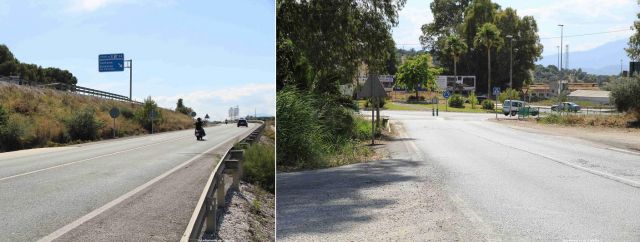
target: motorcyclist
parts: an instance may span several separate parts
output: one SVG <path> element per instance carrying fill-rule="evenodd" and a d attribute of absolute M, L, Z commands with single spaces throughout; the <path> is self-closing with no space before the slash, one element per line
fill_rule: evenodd
<path fill-rule="evenodd" d="M 206 136 L 205 132 L 203 128 L 204 123 L 203 122 L 201 119 L 202 118 L 197 118 L 197 120 L 195 124 L 196 128 L 197 131 L 198 129 L 201 133 L 203 137 Z"/>

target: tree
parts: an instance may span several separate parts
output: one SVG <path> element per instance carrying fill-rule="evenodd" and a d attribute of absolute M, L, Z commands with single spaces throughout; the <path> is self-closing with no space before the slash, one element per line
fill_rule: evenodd
<path fill-rule="evenodd" d="M 281 78 L 280 73 L 296 73 L 295 67 L 299 66 L 295 60 L 301 61 L 306 60 L 314 74 L 298 76 L 305 78 L 313 77 L 311 80 L 296 80 L 296 83 L 307 83 L 305 90 L 313 91 L 317 93 L 338 93 L 338 85 L 348 83 L 356 76 L 358 65 L 365 63 L 371 71 L 382 73 L 393 49 L 388 47 L 394 45 L 390 31 L 398 22 L 398 12 L 404 5 L 406 0 L 366 0 L 362 1 L 340 0 L 329 1 L 317 0 L 276 0 L 277 53 L 290 53 L 292 58 L 282 58 L 278 57 L 278 61 L 294 60 L 293 63 L 278 63 L 278 78 Z M 287 84 L 282 80 L 276 80 L 281 88 Z M 291 44 L 285 44 L 290 39 Z M 294 47 L 288 50 L 283 48 Z"/>
<path fill-rule="evenodd" d="M 488 76 L 487 83 L 488 97 L 490 100 L 491 96 L 491 49 L 494 47 L 499 48 L 503 44 L 503 40 L 500 37 L 500 30 L 498 30 L 496 26 L 490 23 L 486 23 L 480 27 L 474 40 L 474 46 L 479 47 L 484 46 L 487 51 L 487 70 Z"/>
<path fill-rule="evenodd" d="M 190 115 L 193 111 L 193 109 L 189 107 L 186 107 L 183 103 L 183 99 L 181 98 L 179 98 L 177 102 L 176 108 L 175 111 L 186 115 Z"/>
<path fill-rule="evenodd" d="M 636 30 L 635 34 L 630 37 L 628 44 L 628 48 L 625 48 L 625 50 L 630 59 L 636 61 L 640 60 L 640 13 L 638 13 L 637 16 L 639 20 L 634 21 L 633 28 L 634 29 Z M 638 4 L 640 4 L 640 1 L 638 1 Z"/>
<path fill-rule="evenodd" d="M 446 37 L 457 32 L 457 28 L 464 18 L 464 13 L 471 0 L 435 0 L 430 4 L 430 8 L 433 14 L 433 22 L 422 25 L 421 29 L 423 34 L 419 38 L 422 45 L 427 49 L 431 50 L 433 54 L 439 54 L 442 46 L 440 45 Z"/>
<path fill-rule="evenodd" d="M 640 93 L 640 80 L 637 76 L 633 78 L 621 78 L 611 83 L 610 88 L 611 91 L 610 96 L 618 111 L 625 112 L 629 112 L 635 115 L 638 122 L 640 122 L 640 95 L 637 94 Z"/>
<path fill-rule="evenodd" d="M 437 75 L 441 74 L 442 69 L 433 67 L 432 60 L 430 54 L 422 54 L 408 60 L 400 66 L 396 75 L 396 84 L 407 89 L 409 91 L 415 91 L 416 96 L 416 100 L 419 100 L 419 94 L 418 92 L 420 86 L 425 87 L 429 90 L 434 90 L 437 85 L 435 81 Z"/>
<path fill-rule="evenodd" d="M 457 79 L 457 62 L 459 61 L 460 55 L 464 54 L 467 50 L 468 47 L 460 37 L 456 35 L 453 35 L 448 37 L 447 42 L 445 49 L 445 50 L 452 58 L 454 62 L 454 75 Z"/>

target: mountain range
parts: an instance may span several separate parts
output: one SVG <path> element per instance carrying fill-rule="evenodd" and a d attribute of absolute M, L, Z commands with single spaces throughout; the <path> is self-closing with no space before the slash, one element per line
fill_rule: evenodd
<path fill-rule="evenodd" d="M 563 61 L 566 65 L 562 68 L 576 69 L 580 68 L 584 71 L 590 74 L 605 75 L 619 75 L 621 68 L 621 64 L 620 60 L 623 60 L 623 70 L 629 70 L 629 60 L 624 49 L 627 47 L 627 39 L 622 39 L 606 43 L 598 47 L 585 51 L 569 52 L 569 60 L 568 67 L 566 60 L 564 60 L 565 55 L 563 53 Z M 545 56 L 536 63 L 546 66 L 551 65 L 558 65 L 558 54 Z"/>

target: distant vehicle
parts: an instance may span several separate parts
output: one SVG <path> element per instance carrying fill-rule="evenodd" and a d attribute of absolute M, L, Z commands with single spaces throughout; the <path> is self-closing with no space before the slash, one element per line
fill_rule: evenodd
<path fill-rule="evenodd" d="M 479 95 L 481 96 L 477 96 L 478 103 L 479 103 L 481 104 L 485 99 L 486 101 L 487 97 L 486 95 Z"/>
<path fill-rule="evenodd" d="M 244 127 L 248 127 L 248 123 L 246 119 L 242 118 L 240 118 L 237 123 L 237 127 L 244 126 Z"/>
<path fill-rule="evenodd" d="M 505 100 L 503 104 L 503 114 L 506 116 L 510 115 L 513 116 L 517 115 L 518 112 L 520 108 L 524 107 L 524 103 L 523 101 L 515 100 Z"/>
<path fill-rule="evenodd" d="M 575 103 L 571 102 L 563 102 L 559 105 L 552 105 L 551 108 L 552 111 L 560 111 L 577 112 L 581 110 L 581 107 Z"/>

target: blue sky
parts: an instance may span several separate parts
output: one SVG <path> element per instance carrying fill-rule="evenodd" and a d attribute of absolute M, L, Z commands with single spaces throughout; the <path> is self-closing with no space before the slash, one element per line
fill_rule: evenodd
<path fill-rule="evenodd" d="M 544 49 L 543 56 L 557 54 L 557 47 L 560 43 L 560 32 L 559 24 L 564 24 L 564 36 L 610 31 L 625 30 L 613 33 L 579 37 L 570 37 L 564 38 L 564 45 L 569 44 L 571 51 L 586 51 L 610 42 L 622 39 L 627 40 L 634 32 L 629 30 L 633 23 L 637 19 L 636 15 L 640 8 L 635 0 L 539 0 L 531 1 L 513 0 L 509 1 L 503 0 L 494 1 L 504 8 L 509 7 L 515 8 L 520 16 L 530 15 L 534 17 L 538 23 L 539 33 Z M 400 48 L 412 48 L 421 49 L 418 38 L 421 34 L 420 26 L 425 23 L 431 22 L 433 17 L 428 5 L 433 1 L 421 0 L 408 0 L 404 8 L 400 13 L 399 27 L 394 28 L 393 33 L 394 39 Z M 620 63 L 618 58 L 614 63 Z"/>
<path fill-rule="evenodd" d="M 178 97 L 185 98 L 185 105 L 195 108 L 199 116 L 206 113 L 218 120 L 226 118 L 229 107 L 239 105 L 241 115 L 253 114 L 256 109 L 258 114 L 275 115 L 275 9 L 273 0 L 223 1 L 129 0 L 0 0 L 0 43 L 6 44 L 21 62 L 38 64 L 44 67 L 52 66 L 70 70 L 78 79 L 78 85 L 129 96 L 129 72 L 98 73 L 98 55 L 105 53 L 124 53 L 126 59 L 133 59 L 133 95 L 138 101 L 150 95 L 163 107 L 174 108 Z"/>

